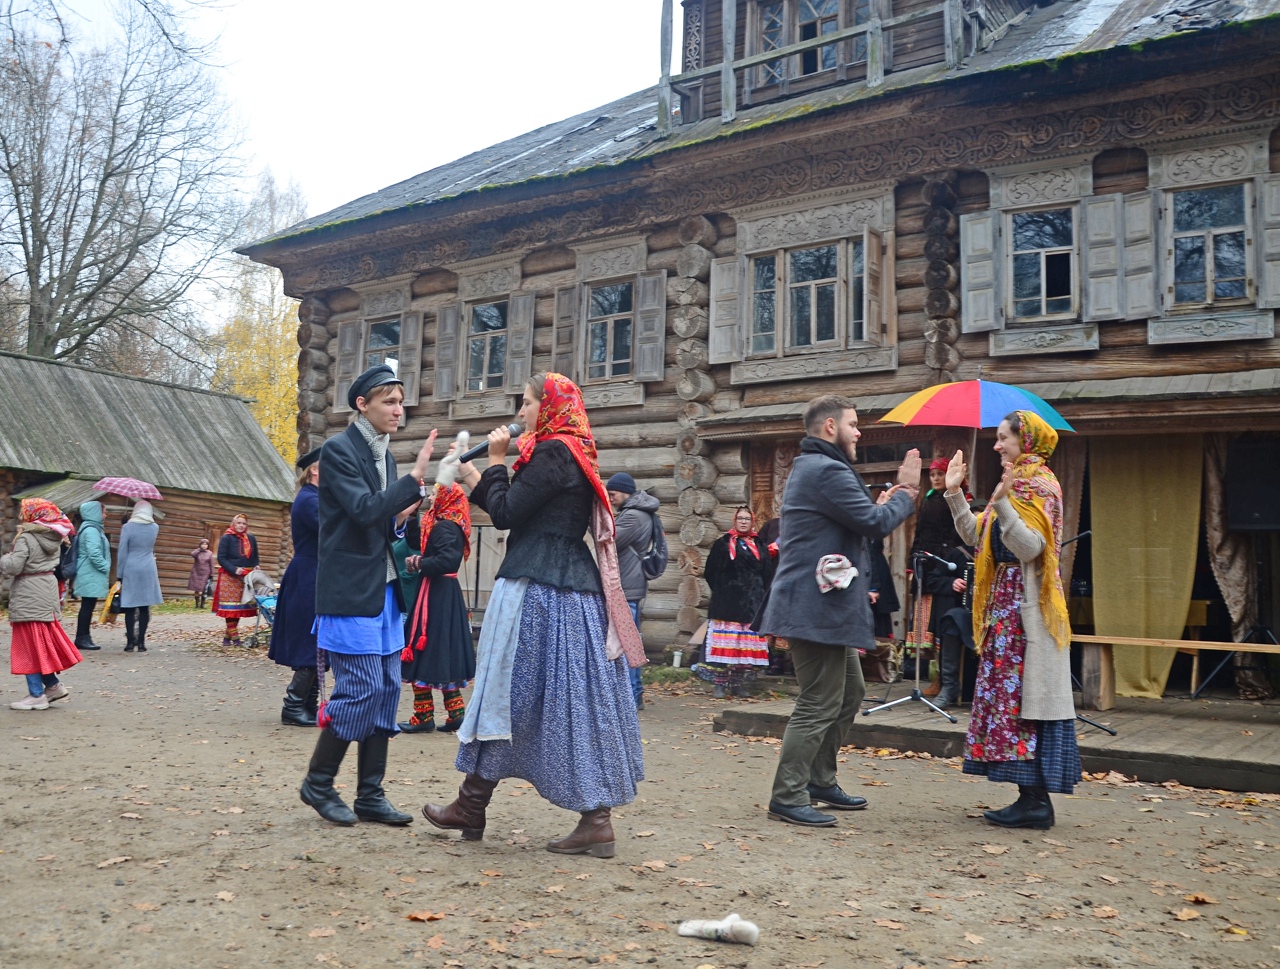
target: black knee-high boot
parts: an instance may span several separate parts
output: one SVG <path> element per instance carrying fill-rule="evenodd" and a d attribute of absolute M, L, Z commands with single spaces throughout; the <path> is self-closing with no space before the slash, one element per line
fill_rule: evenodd
<path fill-rule="evenodd" d="M 362 820 L 392 825 L 406 825 L 412 822 L 412 816 L 398 811 L 386 798 L 383 784 L 386 768 L 389 737 L 375 734 L 359 744 L 358 757 L 358 782 L 357 797 L 354 803 L 355 814 Z"/>
<path fill-rule="evenodd" d="M 311 806 L 326 820 L 336 824 L 349 826 L 357 823 L 357 817 L 335 792 L 334 782 L 350 742 L 340 739 L 327 728 L 321 729 L 308 771 L 300 790 L 300 796 L 303 802 Z"/>
<path fill-rule="evenodd" d="M 316 673 L 315 667 L 302 667 L 295 670 L 291 681 L 286 689 L 281 714 L 281 722 L 286 725 L 312 727 L 316 725 L 316 716 L 308 711 L 307 705 L 312 689 L 315 685 Z"/>

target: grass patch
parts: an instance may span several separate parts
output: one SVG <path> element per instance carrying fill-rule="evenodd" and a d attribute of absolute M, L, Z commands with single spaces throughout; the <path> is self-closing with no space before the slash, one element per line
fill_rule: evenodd
<path fill-rule="evenodd" d="M 697 679 L 689 669 L 650 664 L 641 668 L 642 682 L 647 685 L 663 685 L 689 682 Z"/>

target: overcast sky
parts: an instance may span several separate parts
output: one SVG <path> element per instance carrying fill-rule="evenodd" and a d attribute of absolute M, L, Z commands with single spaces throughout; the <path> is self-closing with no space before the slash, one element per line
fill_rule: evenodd
<path fill-rule="evenodd" d="M 655 84 L 659 75 L 660 0 L 460 0 L 240 0 L 196 15 L 195 32 L 221 36 L 218 59 L 224 65 L 225 89 L 243 117 L 249 149 L 259 167 L 270 167 L 279 182 L 298 181 L 313 215 L 492 144 Z"/>

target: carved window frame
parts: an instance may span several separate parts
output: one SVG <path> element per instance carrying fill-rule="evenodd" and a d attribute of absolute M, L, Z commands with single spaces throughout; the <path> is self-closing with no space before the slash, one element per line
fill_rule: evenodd
<path fill-rule="evenodd" d="M 361 294 L 361 304 L 358 312 L 336 317 L 330 322 L 338 327 L 338 359 L 335 374 L 334 413 L 348 413 L 353 410 L 347 405 L 346 396 L 352 380 L 370 366 L 370 338 L 373 328 L 393 323 L 399 326 L 397 344 L 377 348 L 380 362 L 384 362 L 388 353 L 394 350 L 397 374 L 404 383 L 405 406 L 419 405 L 422 361 L 423 314 L 412 307 L 411 274 L 378 281 L 379 283 L 353 287 Z"/>
<path fill-rule="evenodd" d="M 763 64 L 748 71 L 745 81 L 747 103 L 765 101 L 806 90 L 865 77 L 868 41 L 865 34 L 855 39 L 835 42 L 836 66 L 802 74 L 805 54 L 791 55 L 779 59 L 778 80 L 768 83 L 768 65 Z M 748 57 L 765 53 L 769 50 L 800 42 L 801 0 L 752 0 L 747 5 L 745 40 Z M 890 16 L 891 0 L 838 0 L 837 31 L 876 19 Z M 765 48 L 764 27 L 764 7 L 773 5 L 782 6 L 782 32 L 780 40 L 774 47 Z M 823 47 L 810 52 L 820 58 Z"/>
<path fill-rule="evenodd" d="M 758 360 L 826 353 L 871 344 L 865 337 L 867 326 L 865 303 L 865 238 L 845 238 L 820 243 L 804 244 L 753 253 L 747 260 L 747 275 L 748 285 L 744 334 L 747 360 Z M 793 342 L 792 315 L 792 291 L 799 286 L 791 278 L 791 255 L 797 252 L 829 246 L 836 246 L 835 307 L 834 331 L 832 339 L 797 345 Z M 755 289 L 755 269 L 758 259 L 774 259 L 774 338 L 772 351 L 754 351 L 756 294 L 764 291 Z M 863 281 L 861 307 L 861 337 L 853 338 L 855 279 Z M 855 273 L 856 253 L 862 255 L 862 270 Z"/>
<path fill-rule="evenodd" d="M 1080 322 L 1082 317 L 1083 289 L 1081 278 L 1081 207 L 1079 202 L 1047 204 L 1027 208 L 1001 210 L 1001 228 L 1003 244 L 1004 280 L 1003 292 L 1006 325 L 1017 329 L 1037 329 Z M 1017 216 L 1059 210 L 1070 211 L 1072 225 L 1072 244 L 1068 247 L 1048 247 L 1033 251 L 1044 252 L 1049 248 L 1069 249 L 1071 285 L 1071 308 L 1065 312 L 1020 317 L 1016 312 L 1017 305 L 1015 269 L 1016 256 L 1023 253 L 1016 252 L 1014 223 Z M 1045 284 L 1042 277 L 1041 283 L 1042 289 Z"/>

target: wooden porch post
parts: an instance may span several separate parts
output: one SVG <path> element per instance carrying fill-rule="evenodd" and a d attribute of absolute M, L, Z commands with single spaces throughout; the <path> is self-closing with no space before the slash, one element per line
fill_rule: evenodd
<path fill-rule="evenodd" d="M 960 66 L 964 57 L 964 44 L 963 33 L 964 19 L 961 0 L 945 0 L 944 13 L 944 42 L 946 54 L 946 61 L 948 69 L 954 69 Z"/>
<path fill-rule="evenodd" d="M 1088 710 L 1107 711 L 1115 706 L 1115 677 L 1112 650 L 1112 645 L 1094 644 L 1081 644 L 1082 651 L 1081 664 L 1081 706 Z"/>

